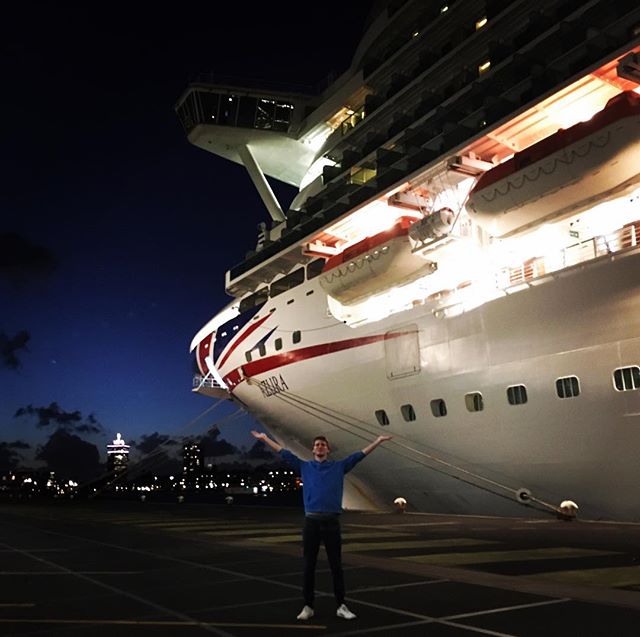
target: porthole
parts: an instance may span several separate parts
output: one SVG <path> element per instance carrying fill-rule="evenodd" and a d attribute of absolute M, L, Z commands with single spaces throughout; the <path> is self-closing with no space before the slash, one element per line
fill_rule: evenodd
<path fill-rule="evenodd" d="M 630 367 L 619 368 L 614 371 L 614 385 L 617 391 L 627 391 L 640 389 L 640 367 L 636 366 L 628 366 Z"/>
<path fill-rule="evenodd" d="M 447 415 L 447 410 L 446 403 L 444 399 L 438 398 L 440 399 L 435 399 L 430 402 L 430 406 L 432 414 L 436 417 L 442 417 Z"/>
<path fill-rule="evenodd" d="M 266 355 L 266 347 L 264 343 L 260 343 L 258 347 L 258 351 L 261 357 Z"/>
<path fill-rule="evenodd" d="M 559 398 L 570 398 L 578 396 L 580 393 L 580 387 L 578 377 L 573 376 L 556 379 L 556 391 Z"/>
<path fill-rule="evenodd" d="M 276 338 L 274 342 L 274 346 L 276 350 L 281 350 L 283 346 L 283 343 L 282 338 Z"/>
<path fill-rule="evenodd" d="M 292 342 L 295 344 L 299 343 L 301 340 L 301 331 L 297 330 L 292 333 Z"/>
<path fill-rule="evenodd" d="M 416 416 L 414 408 L 411 404 L 405 404 L 401 406 L 401 413 L 404 420 L 408 422 L 416 420 Z"/>
<path fill-rule="evenodd" d="M 385 410 L 376 410 L 375 413 L 376 418 L 378 422 L 381 426 L 388 426 L 390 423 L 389 419 Z"/>
<path fill-rule="evenodd" d="M 465 403 L 466 407 L 469 412 L 478 412 L 484 410 L 483 397 L 480 392 L 473 392 L 465 394 Z"/>
<path fill-rule="evenodd" d="M 523 385 L 515 385 L 507 388 L 507 395 L 508 401 L 510 405 L 519 405 L 527 403 L 528 399 L 526 387 Z"/>

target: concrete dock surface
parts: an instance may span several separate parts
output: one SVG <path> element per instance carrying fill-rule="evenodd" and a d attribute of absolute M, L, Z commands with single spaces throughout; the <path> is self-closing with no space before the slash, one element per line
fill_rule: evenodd
<path fill-rule="evenodd" d="M 308 623 L 295 620 L 302 607 L 301 509 L 176 503 L 97 501 L 61 502 L 0 504 L 0 635 L 83 636 L 240 636 L 353 635 L 467 637 L 484 635 L 529 637 L 578 636 L 637 637 L 640 633 L 640 525 L 624 523 L 390 513 L 346 512 L 342 515 L 343 553 L 348 605 L 358 618 L 349 622 L 336 617 L 330 573 L 322 549 L 318 565 L 315 615 Z"/>

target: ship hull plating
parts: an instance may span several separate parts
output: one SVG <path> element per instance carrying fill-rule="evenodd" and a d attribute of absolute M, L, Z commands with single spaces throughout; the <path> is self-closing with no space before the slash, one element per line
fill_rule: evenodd
<path fill-rule="evenodd" d="M 359 329 L 349 329 L 323 317 L 320 290 L 304 303 L 305 290 L 300 291 L 296 316 L 286 315 L 273 336 L 287 337 L 301 321 L 316 323 L 316 331 L 308 332 L 308 346 L 346 339 L 364 344 L 279 365 L 241 381 L 233 391 L 277 435 L 300 452 L 318 431 L 329 435 L 337 455 L 346 454 L 381 432 L 393 434 L 397 443 L 373 463 L 359 470 L 359 491 L 366 483 L 375 503 L 390 506 L 395 497 L 405 497 L 414 508 L 425 511 L 528 514 L 516 498 L 518 489 L 528 489 L 536 499 L 557 506 L 566 498 L 577 502 L 584 516 L 640 519 L 640 503 L 634 494 L 640 479 L 640 464 L 636 460 L 640 444 L 640 395 L 614 389 L 613 371 L 640 359 L 640 253 L 633 253 L 580 266 L 529 288 L 493 301 L 459 317 L 443 318 L 424 305 Z M 420 370 L 390 378 L 390 335 L 403 331 L 418 336 Z M 577 377 L 580 395 L 561 399 L 556 390 L 557 378 Z M 525 386 L 526 403 L 509 404 L 507 387 Z M 469 411 L 468 394 L 481 393 L 483 410 Z M 443 401 L 447 415 L 434 415 L 432 401 Z M 390 424 L 379 425 L 374 412 L 385 411 Z M 414 411 L 415 420 L 406 420 L 408 406 Z"/>

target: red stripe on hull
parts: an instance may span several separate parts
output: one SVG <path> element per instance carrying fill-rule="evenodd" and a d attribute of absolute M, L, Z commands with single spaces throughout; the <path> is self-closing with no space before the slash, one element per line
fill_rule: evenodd
<path fill-rule="evenodd" d="M 246 364 L 229 372 L 224 378 L 225 385 L 231 390 L 242 381 L 255 375 L 262 374 L 287 365 L 309 359 L 350 349 L 401 336 L 405 332 L 395 332 L 389 335 L 380 334 L 302 348 L 281 354 L 267 357 L 263 359 Z"/>

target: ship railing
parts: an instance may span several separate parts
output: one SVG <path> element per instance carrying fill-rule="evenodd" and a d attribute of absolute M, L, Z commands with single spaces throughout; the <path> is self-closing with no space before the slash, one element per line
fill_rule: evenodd
<path fill-rule="evenodd" d="M 192 388 L 198 388 L 205 387 L 215 389 L 220 388 L 221 390 L 222 386 L 217 382 L 217 380 L 211 376 L 203 376 L 199 374 L 194 374 L 192 382 Z"/>
<path fill-rule="evenodd" d="M 557 256 L 537 257 L 531 258 L 514 267 L 506 267 L 499 270 L 497 274 L 497 288 L 506 289 L 528 283 L 551 273 L 583 263 L 610 254 L 637 247 L 640 243 L 640 220 L 630 223 L 606 235 L 600 235 L 564 248 L 560 252 Z"/>

